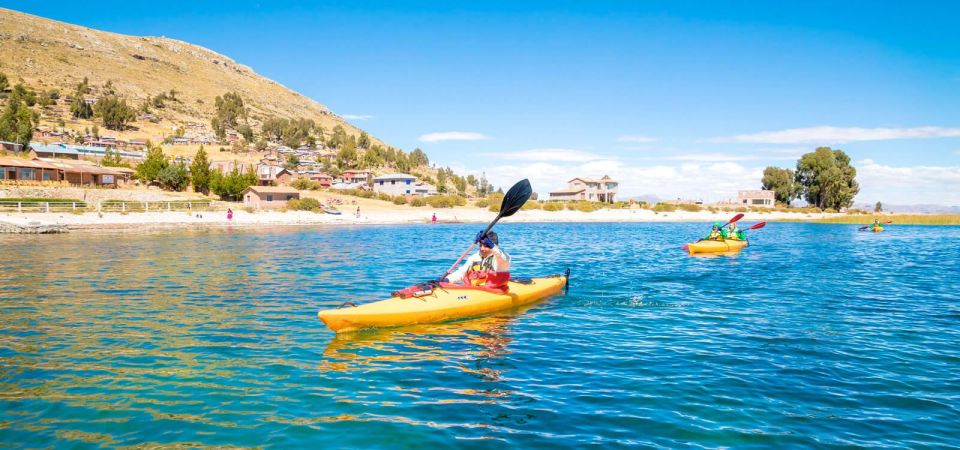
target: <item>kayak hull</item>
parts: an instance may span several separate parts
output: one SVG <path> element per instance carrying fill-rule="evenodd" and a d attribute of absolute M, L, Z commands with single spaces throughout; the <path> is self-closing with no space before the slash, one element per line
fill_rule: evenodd
<path fill-rule="evenodd" d="M 509 288 L 507 293 L 498 293 L 485 290 L 469 289 L 445 289 L 437 288 L 431 293 L 425 296 L 406 298 L 395 297 L 354 307 L 319 311 L 318 316 L 333 332 L 341 333 L 376 327 L 390 327 L 438 322 L 478 316 L 501 310 L 509 309 L 536 302 L 556 294 L 566 285 L 567 280 L 565 276 L 560 275 L 550 277 L 532 278 L 528 284 L 512 282 L 508 283 Z"/>
<path fill-rule="evenodd" d="M 883 231 L 883 227 L 874 227 L 870 229 L 872 230 L 870 231 L 877 232 L 881 232 Z"/>
<path fill-rule="evenodd" d="M 748 246 L 748 241 L 744 240 L 703 240 L 688 244 L 686 247 L 690 254 L 707 253 L 716 253 L 737 252 Z"/>

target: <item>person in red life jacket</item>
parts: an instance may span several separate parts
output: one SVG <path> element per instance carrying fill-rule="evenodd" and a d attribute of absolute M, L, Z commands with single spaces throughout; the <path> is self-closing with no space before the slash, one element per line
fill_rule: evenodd
<path fill-rule="evenodd" d="M 473 255 L 458 269 L 448 276 L 447 281 L 452 284 L 498 289 L 505 289 L 510 278 L 510 257 L 498 245 L 498 235 L 494 232 L 490 232 L 485 235 L 481 232 L 476 236 L 476 241 L 479 245 L 479 252 Z"/>

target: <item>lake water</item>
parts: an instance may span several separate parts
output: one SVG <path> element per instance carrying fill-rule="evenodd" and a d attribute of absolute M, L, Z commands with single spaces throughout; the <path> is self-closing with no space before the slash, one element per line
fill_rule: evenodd
<path fill-rule="evenodd" d="M 341 228 L 232 229 L 22 236 L 0 235 L 0 446 L 93 448 L 135 445 L 418 448 L 467 447 L 827 447 L 960 446 L 960 227 L 889 226 L 884 233 L 859 232 L 853 225 L 771 224 L 750 234 L 753 245 L 737 256 L 690 257 L 679 247 L 708 231 L 708 224 L 503 224 L 496 227 L 520 277 L 572 271 L 570 291 L 527 310 L 439 325 L 426 325 L 337 337 L 316 318 L 317 311 L 348 301 L 372 301 L 412 282 L 437 277 L 463 250 L 480 225 L 424 225 Z"/>

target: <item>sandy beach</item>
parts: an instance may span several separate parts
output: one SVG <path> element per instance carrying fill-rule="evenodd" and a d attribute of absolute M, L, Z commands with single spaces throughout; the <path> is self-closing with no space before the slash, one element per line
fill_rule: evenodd
<path fill-rule="evenodd" d="M 439 223 L 487 223 L 497 215 L 485 208 L 467 207 L 443 209 L 398 207 L 362 208 L 359 217 L 349 211 L 349 204 L 341 215 L 300 211 L 262 211 L 250 212 L 235 207 L 232 220 L 227 219 L 226 211 L 219 210 L 189 213 L 182 211 L 134 213 L 103 213 L 89 212 L 80 214 L 62 213 L 9 213 L 0 215 L 0 221 L 22 226 L 31 225 L 64 225 L 70 230 L 124 229 L 129 230 L 176 227 L 263 226 L 312 225 L 368 225 L 430 223 L 432 215 L 436 213 Z M 568 210 L 559 211 L 523 210 L 504 220 L 510 222 L 702 222 L 725 221 L 737 213 L 728 211 L 712 213 L 708 211 L 692 212 L 682 211 L 659 213 L 647 209 L 634 208 L 630 209 L 604 209 L 588 213 Z M 838 214 L 816 214 L 773 211 L 767 213 L 746 212 L 743 222 L 787 220 L 810 220 L 831 217 Z"/>

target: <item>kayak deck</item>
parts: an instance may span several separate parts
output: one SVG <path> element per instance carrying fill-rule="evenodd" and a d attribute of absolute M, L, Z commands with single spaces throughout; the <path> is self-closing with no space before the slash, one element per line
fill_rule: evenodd
<path fill-rule="evenodd" d="M 470 289 L 448 289 L 436 288 L 428 295 L 406 298 L 395 297 L 354 307 L 319 311 L 318 316 L 332 331 L 339 333 L 374 327 L 389 327 L 438 322 L 471 317 L 529 304 L 556 294 L 566 285 L 567 279 L 564 275 L 529 279 L 530 283 L 508 282 L 508 293 L 497 293 L 484 290 Z"/>

